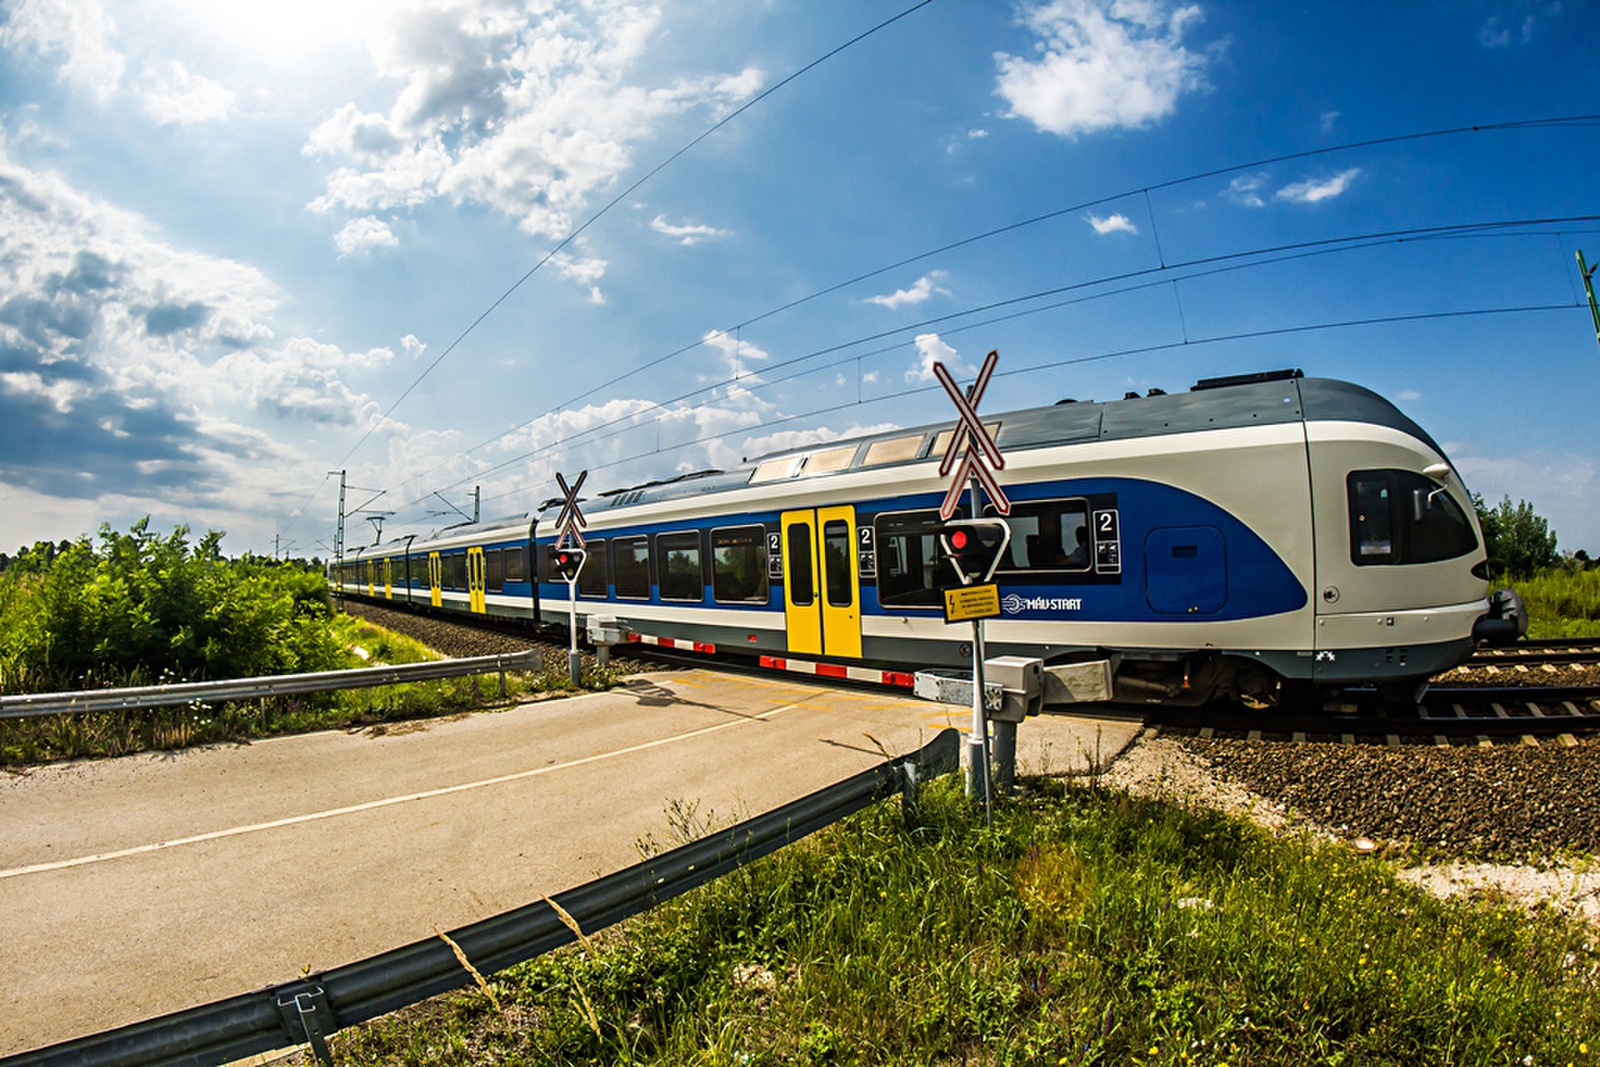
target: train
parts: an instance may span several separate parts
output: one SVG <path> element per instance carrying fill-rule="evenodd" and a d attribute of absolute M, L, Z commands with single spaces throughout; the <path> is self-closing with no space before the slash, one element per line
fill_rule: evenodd
<path fill-rule="evenodd" d="M 976 517 L 965 493 L 957 518 L 1002 518 L 1012 533 L 994 573 L 1002 613 L 985 623 L 985 653 L 1042 659 L 1047 704 L 1094 702 L 1195 705 L 1221 697 L 1280 707 L 1371 686 L 1395 702 L 1418 698 L 1431 677 L 1460 664 L 1480 642 L 1506 643 L 1525 630 L 1525 617 L 1508 590 L 1491 595 L 1484 540 L 1468 490 L 1438 443 L 1393 404 L 1360 385 L 1286 370 L 1200 380 L 1185 393 L 1153 389 L 1108 402 L 1072 401 L 981 417 L 1005 458 L 998 479 L 1012 506 L 1004 518 L 987 502 Z M 947 482 L 938 471 L 957 424 L 944 423 L 828 441 L 760 456 L 730 470 L 705 470 L 603 492 L 584 502 L 586 556 L 572 589 L 551 569 L 558 499 L 519 515 L 371 545 L 332 565 L 330 580 L 341 593 L 426 609 L 565 627 L 573 610 L 581 627 L 592 615 L 661 643 L 687 645 L 778 664 L 815 663 L 820 673 L 958 668 L 970 662 L 972 627 L 946 622 L 942 590 L 958 583 L 938 535 Z"/>

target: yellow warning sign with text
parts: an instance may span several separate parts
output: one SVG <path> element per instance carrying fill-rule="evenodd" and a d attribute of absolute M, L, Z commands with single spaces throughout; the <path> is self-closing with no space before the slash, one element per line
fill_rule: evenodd
<path fill-rule="evenodd" d="M 944 613 L 946 623 L 952 623 L 1001 616 L 1001 609 L 998 584 L 986 583 L 944 590 Z"/>

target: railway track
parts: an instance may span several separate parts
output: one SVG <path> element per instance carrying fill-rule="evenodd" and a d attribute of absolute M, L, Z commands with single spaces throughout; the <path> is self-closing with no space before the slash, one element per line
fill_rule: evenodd
<path fill-rule="evenodd" d="M 1524 641 L 1508 647 L 1480 649 L 1465 665 L 1469 667 L 1492 666 L 1592 664 L 1600 664 L 1600 638 L 1573 638 Z"/>
<path fill-rule="evenodd" d="M 1324 739 L 1449 744 L 1552 738 L 1568 743 L 1578 734 L 1600 731 L 1600 686 L 1511 686 L 1503 687 L 1432 687 L 1413 711 L 1405 712 L 1384 705 L 1375 692 L 1353 691 L 1339 705 L 1319 711 L 1284 712 L 1280 709 L 1259 710 L 1222 702 L 1191 709 L 1153 708 L 1148 718 L 1153 725 L 1196 731 L 1208 738 L 1221 731 L 1257 739 L 1288 740 Z"/>

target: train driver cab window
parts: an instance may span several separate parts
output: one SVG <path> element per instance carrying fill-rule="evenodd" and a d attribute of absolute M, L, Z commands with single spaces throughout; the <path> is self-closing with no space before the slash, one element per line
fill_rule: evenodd
<path fill-rule="evenodd" d="M 1446 490 L 1419 473 L 1398 470 L 1352 472 L 1347 478 L 1351 559 L 1357 566 L 1429 563 L 1456 558 L 1477 548 L 1477 539 L 1467 515 Z"/>
<path fill-rule="evenodd" d="M 594 599 L 606 599 L 609 594 L 607 570 L 606 543 L 602 540 L 588 540 L 585 545 L 586 556 L 577 578 L 577 589 L 579 596 Z"/>
<path fill-rule="evenodd" d="M 612 577 L 617 597 L 631 599 L 649 599 L 651 588 L 649 558 L 649 539 L 643 536 L 612 539 Z"/>
<path fill-rule="evenodd" d="M 698 601 L 704 599 L 704 580 L 701 562 L 700 534 L 695 532 L 656 535 L 657 569 L 661 598 L 665 600 Z"/>
<path fill-rule="evenodd" d="M 941 589 L 961 584 L 953 567 L 943 556 L 935 531 L 940 522 L 937 510 L 881 513 L 872 520 L 877 548 L 877 582 L 878 598 L 881 605 L 938 607 L 943 603 Z M 955 517 L 965 517 L 964 509 Z"/>
<path fill-rule="evenodd" d="M 997 572 L 1008 572 L 1017 575 L 1089 571 L 1093 564 L 1093 552 L 1088 503 L 1081 499 L 1018 502 L 1005 519 L 1011 530 L 1011 540 L 997 567 Z M 992 507 L 985 507 L 985 517 L 999 517 Z"/>
<path fill-rule="evenodd" d="M 769 600 L 768 565 L 764 527 L 754 526 L 714 529 L 711 533 L 713 597 L 719 602 L 765 603 Z"/>

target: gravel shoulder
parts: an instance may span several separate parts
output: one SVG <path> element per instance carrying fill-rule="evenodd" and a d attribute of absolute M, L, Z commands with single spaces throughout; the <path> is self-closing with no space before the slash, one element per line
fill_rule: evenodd
<path fill-rule="evenodd" d="M 1398 864 L 1398 877 L 1442 897 L 1478 892 L 1499 892 L 1529 907 L 1547 906 L 1600 925 L 1600 739 L 1582 739 L 1576 747 L 1497 745 L 1493 748 L 1311 744 L 1156 735 L 1148 730 L 1107 770 L 1105 784 L 1141 795 L 1216 808 L 1257 822 L 1275 833 L 1305 833 L 1351 845 L 1365 838 L 1374 852 Z"/>

